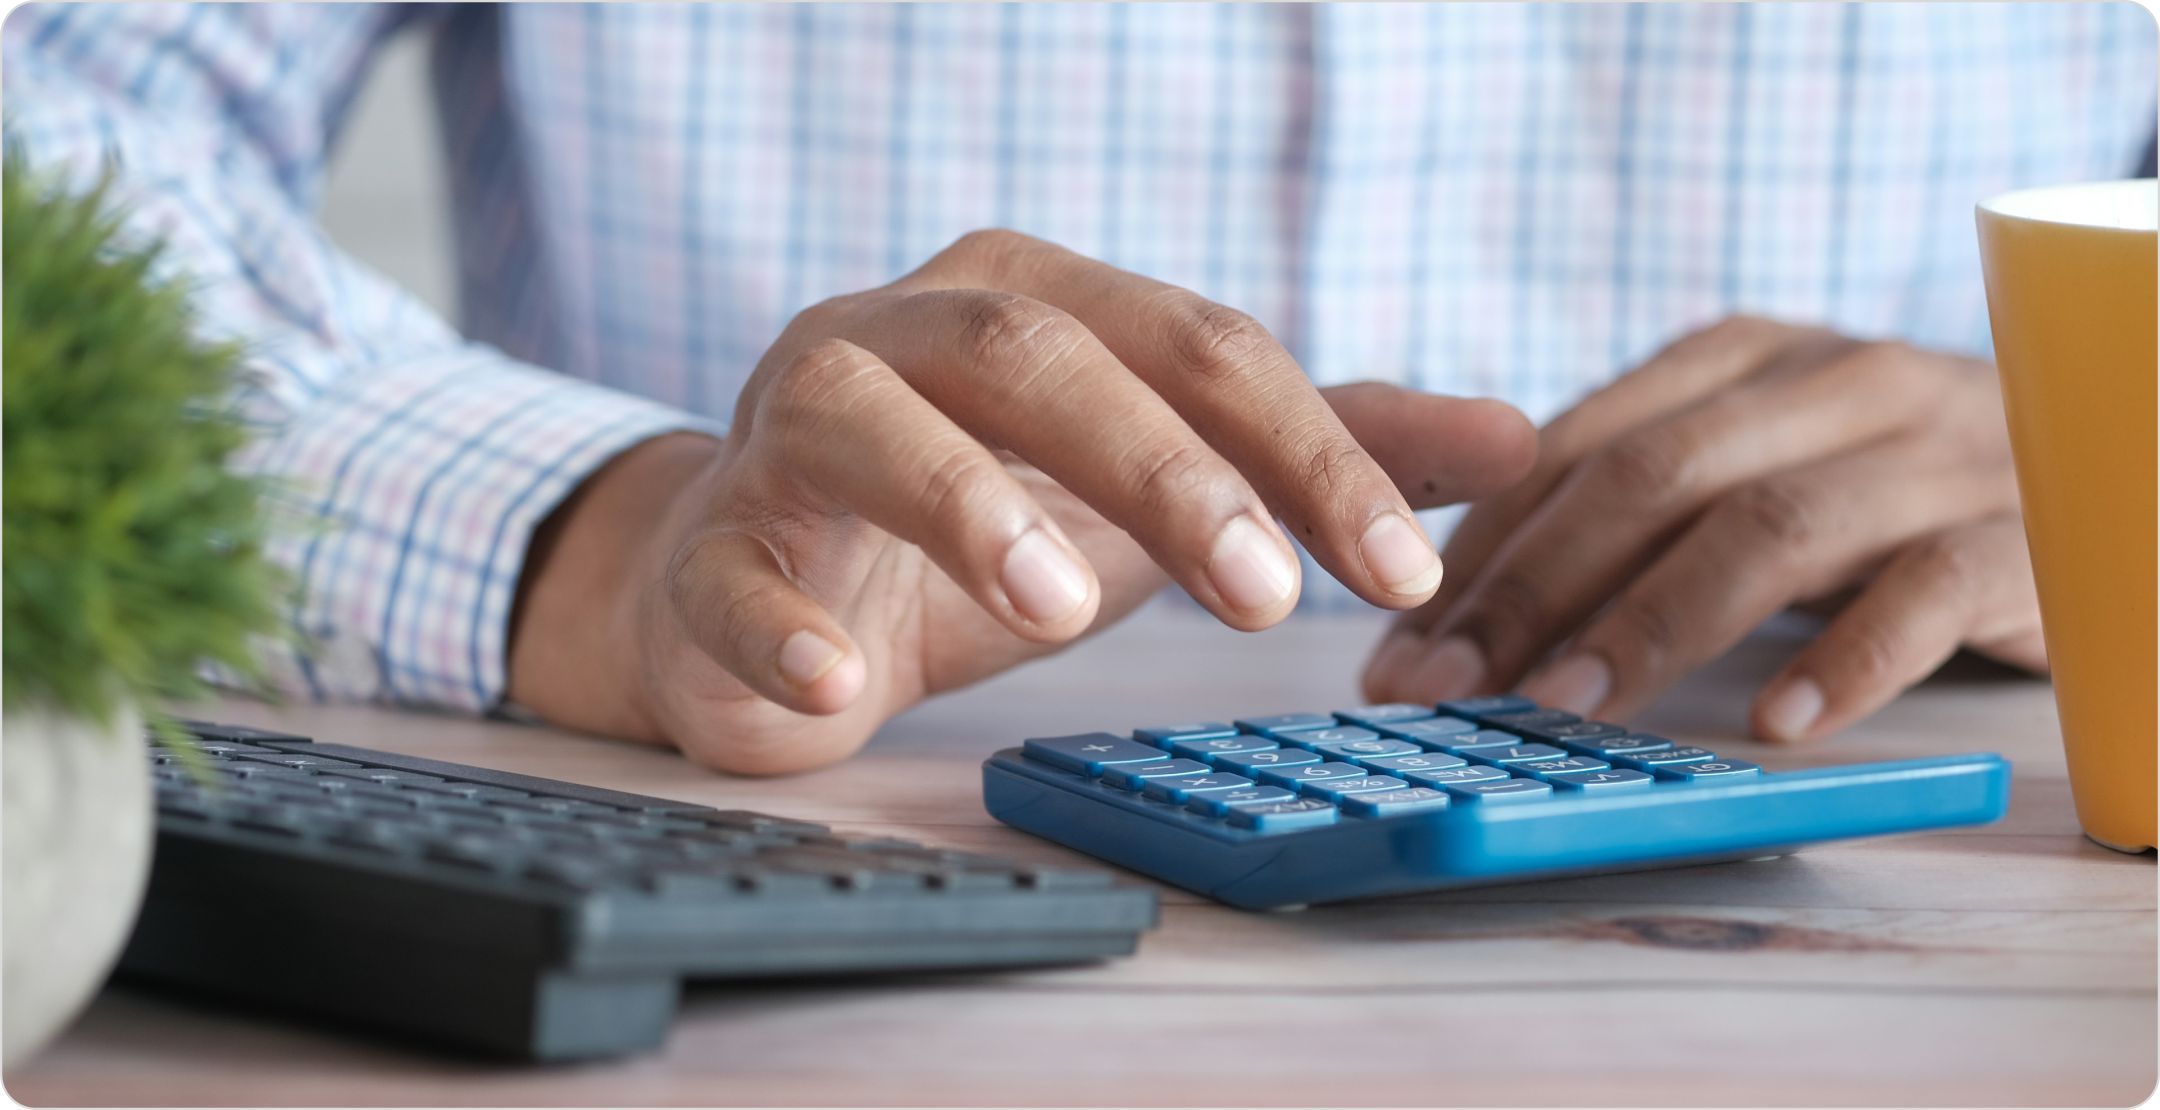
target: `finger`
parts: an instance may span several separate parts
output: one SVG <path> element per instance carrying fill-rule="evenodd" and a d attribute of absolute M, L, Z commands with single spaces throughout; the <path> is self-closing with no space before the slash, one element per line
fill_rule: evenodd
<path fill-rule="evenodd" d="M 1119 361 L 1156 392 L 1247 480 L 1322 566 L 1367 601 L 1403 609 L 1428 599 L 1442 578 L 1438 554 L 1393 481 L 1349 432 L 1290 354 L 1254 318 L 1172 285 L 1135 275 L 1046 242 L 1011 233 L 987 233 L 973 241 L 978 252 L 989 257 L 1000 287 L 1066 310 Z"/>
<path fill-rule="evenodd" d="M 1915 420 L 1933 391 L 1930 376 L 1901 371 L 1888 348 L 1854 348 L 1858 353 L 1797 373 L 1758 375 L 1681 411 L 1638 428 L 1582 460 L 1493 554 L 1436 627 L 1444 634 L 1468 639 L 1488 685 L 1509 685 L 1641 572 L 1702 509 L 1727 493 L 1788 469 L 1852 454 Z M 1754 494 L 1770 515 L 1789 511 L 1775 500 L 1789 486 L 1773 482 Z M 1856 489 L 1881 485 L 1882 469 L 1869 475 L 1834 467 Z M 2001 503 L 1991 497 L 1956 502 L 1969 516 L 1995 510 Z M 1796 495 L 1817 496 L 1816 480 L 1797 475 L 1789 485 Z M 1845 516 L 1872 528 L 1873 518 Z"/>
<path fill-rule="evenodd" d="M 765 541 L 740 531 L 715 531 L 695 538 L 681 548 L 665 574 L 666 595 L 688 639 L 751 690 L 779 705 L 803 713 L 827 715 L 845 710 L 861 693 L 868 675 L 865 660 L 849 636 L 820 604 L 796 588 Z"/>
<path fill-rule="evenodd" d="M 1906 548 L 1888 563 L 1881 574 L 1761 691 L 1751 710 L 1752 730 L 1763 739 L 1790 742 L 1822 737 L 1876 711 L 1903 690 L 1935 671 L 1968 640 L 1980 643 L 2033 639 L 2037 629 L 2037 609 L 2031 598 L 2031 574 L 2018 517 L 2006 514 L 1938 534 Z"/>
<path fill-rule="evenodd" d="M 1256 629 L 1278 622 L 1296 601 L 1299 562 L 1255 490 L 1161 398 L 1133 375 L 1070 315 L 1020 295 L 972 290 L 940 290 L 881 300 L 849 321 L 850 339 L 874 350 L 930 403 L 971 434 L 1019 454 L 1128 533 L 1199 601 L 1232 627 Z"/>
<path fill-rule="evenodd" d="M 1325 388 L 1319 391 L 1349 431 L 1390 478 L 1413 508 L 1425 509 L 1458 503 L 1493 494 L 1523 479 L 1536 459 L 1536 430 L 1519 411 L 1499 401 L 1428 394 L 1381 382 L 1359 382 Z"/>
<path fill-rule="evenodd" d="M 1948 464 L 1922 470 L 1907 447 L 1888 447 L 1854 454 L 1765 480 L 1718 503 L 1580 633 L 1560 659 L 1522 684 L 1524 696 L 1569 711 L 1618 717 L 1632 715 L 1684 675 L 1732 647 L 1770 616 L 1801 598 L 1832 590 L 1851 579 L 1865 564 L 1921 536 L 2001 509 L 2004 500 L 1994 475 Z M 1888 472 L 1900 475 L 1898 482 L 1880 480 Z"/>
<path fill-rule="evenodd" d="M 751 449 L 770 451 L 769 467 L 798 496 L 811 503 L 841 508 L 918 547 L 982 607 L 1014 633 L 1043 643 L 1076 637 L 1090 625 L 1100 600 L 1099 585 L 1086 560 L 1049 515 L 990 450 L 951 421 L 873 354 L 845 340 L 830 339 L 809 347 L 760 392 L 752 428 Z"/>

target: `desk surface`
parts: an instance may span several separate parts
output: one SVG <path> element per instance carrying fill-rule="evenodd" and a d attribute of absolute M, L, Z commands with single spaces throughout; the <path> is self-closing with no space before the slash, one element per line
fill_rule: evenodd
<path fill-rule="evenodd" d="M 1845 736 L 1803 751 L 1738 741 L 1748 694 L 1790 648 L 1775 635 L 1760 636 L 1637 721 L 1778 768 L 1993 748 L 2017 762 L 2012 811 L 1994 827 L 1822 848 L 1782 860 L 1542 883 L 1261 916 L 1234 911 L 1164 888 L 1162 924 L 1130 959 L 1071 969 L 797 987 L 693 987 L 665 1050 L 627 1061 L 540 1070 L 474 1063 L 113 988 L 45 1055 L 6 1078 L 10 1093 L 32 1104 L 1421 1104 L 2125 1104 L 2155 1086 L 2155 871 L 2151 859 L 2116 856 L 2077 836 L 2047 687 L 1975 667 L 1940 677 Z M 1024 735 L 1347 703 L 1376 622 L 1362 618 L 1318 618 L 1252 637 L 1159 609 L 1073 651 L 908 714 L 847 765 L 782 781 L 706 775 L 665 752 L 512 725 L 344 708 L 219 707 L 227 718 L 360 744 L 1034 859 L 1069 859 L 1065 850 L 993 824 L 978 802 L 978 761 Z M 278 939 L 264 937 L 265 972 L 274 973 Z"/>

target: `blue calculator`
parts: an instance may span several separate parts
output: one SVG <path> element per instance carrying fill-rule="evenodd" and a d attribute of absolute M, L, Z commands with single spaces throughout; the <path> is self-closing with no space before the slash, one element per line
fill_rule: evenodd
<path fill-rule="evenodd" d="M 1775 772 L 1695 746 L 1538 706 L 1520 697 L 1493 696 L 1426 705 L 1391 704 L 1327 713 L 1301 713 L 1036 739 L 995 754 L 983 764 L 986 808 L 1006 824 L 1234 906 L 1260 909 L 1411 892 L 1779 855 L 1821 841 L 1992 822 L 2005 813 L 2010 765 L 1992 753 Z"/>

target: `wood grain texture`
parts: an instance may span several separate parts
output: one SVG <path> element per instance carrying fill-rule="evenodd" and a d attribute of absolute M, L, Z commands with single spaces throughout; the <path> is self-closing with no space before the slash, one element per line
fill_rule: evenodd
<path fill-rule="evenodd" d="M 110 989 L 59 1043 L 6 1082 L 28 1104 L 761 1104 L 768 1105 L 2129 1104 L 2155 1084 L 2155 874 L 2151 858 L 2118 857 L 2077 835 L 2046 685 L 1962 663 L 1845 735 L 1811 749 L 1777 749 L 1740 740 L 1748 696 L 1791 648 L 1790 633 L 1771 628 L 1674 693 L 1637 722 L 1777 769 L 1963 750 L 1998 750 L 2017 762 L 2011 814 L 1994 827 L 1825 847 L 1780 860 L 1548 882 L 1272 914 L 1244 914 L 1165 888 L 1163 921 L 1134 958 L 1081 968 L 773 986 L 694 986 L 666 1049 L 636 1060 L 543 1070 L 482 1064 L 123 988 Z M 1041 860 L 1074 858 L 1067 850 L 996 825 L 980 809 L 979 760 L 1025 735 L 1347 704 L 1377 622 L 1362 618 L 1305 619 L 1263 636 L 1240 636 L 1160 605 L 1104 637 L 898 719 L 859 758 L 827 771 L 781 780 L 728 779 L 702 772 L 663 751 L 506 724 L 348 707 L 214 706 L 220 716 L 360 744 Z"/>

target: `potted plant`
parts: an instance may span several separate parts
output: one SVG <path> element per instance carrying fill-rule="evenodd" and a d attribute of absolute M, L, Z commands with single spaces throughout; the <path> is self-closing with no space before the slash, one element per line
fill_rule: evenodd
<path fill-rule="evenodd" d="M 239 371 L 238 352 L 195 339 L 181 289 L 153 279 L 157 249 L 123 244 L 102 188 L 78 196 L 31 172 L 12 148 L 0 173 L 0 374 L 0 487 L 0 710 L 0 994 L 4 994 L 2 1058 L 12 1065 L 36 1050 L 81 1006 L 108 973 L 138 910 L 153 841 L 153 809 L 143 723 L 164 701 L 202 695 L 206 665 L 252 676 L 251 641 L 277 624 L 282 581 L 263 557 L 257 485 L 224 468 L 245 432 L 226 399 Z"/>

